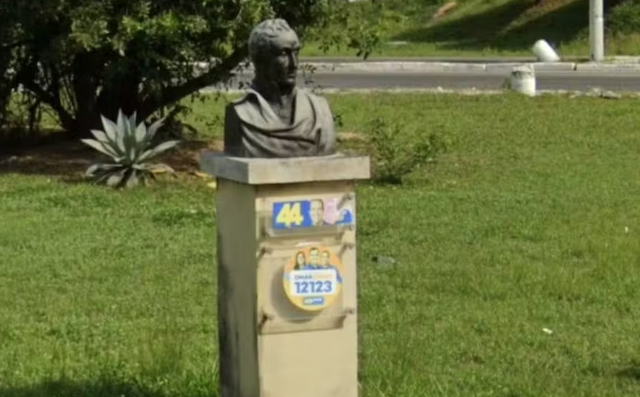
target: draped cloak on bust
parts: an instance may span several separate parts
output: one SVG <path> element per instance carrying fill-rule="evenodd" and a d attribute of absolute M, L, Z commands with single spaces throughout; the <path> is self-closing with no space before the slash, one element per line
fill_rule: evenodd
<path fill-rule="evenodd" d="M 294 97 L 292 106 L 293 120 L 292 124 L 284 123 L 260 93 L 250 87 L 244 97 L 227 105 L 225 117 L 224 150 L 226 154 L 237 157 L 274 158 L 319 156 L 335 154 L 335 144 L 336 140 L 332 113 L 326 100 L 321 97 L 300 89 L 295 88 L 293 93 Z"/>

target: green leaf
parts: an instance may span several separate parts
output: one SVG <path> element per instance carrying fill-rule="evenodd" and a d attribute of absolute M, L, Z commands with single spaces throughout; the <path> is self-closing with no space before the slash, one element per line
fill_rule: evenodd
<path fill-rule="evenodd" d="M 135 162 L 136 158 L 141 152 L 139 149 L 137 140 L 136 135 L 136 112 L 134 111 L 132 115 L 126 120 L 127 124 L 127 131 L 128 135 L 127 140 L 127 145 L 129 148 L 129 155 L 131 159 L 132 163 Z"/>
<path fill-rule="evenodd" d="M 180 142 L 176 140 L 167 141 L 160 144 L 154 148 L 149 150 L 142 154 L 138 160 L 140 162 L 147 161 L 174 147 Z"/>
<path fill-rule="evenodd" d="M 158 163 L 150 167 L 153 173 L 164 172 L 171 174 L 175 176 L 176 174 L 175 170 L 173 168 L 166 164 L 162 163 Z"/>
<path fill-rule="evenodd" d="M 124 114 L 123 115 L 122 109 L 119 109 L 117 119 L 117 129 L 119 133 L 123 134 L 123 136 L 126 136 L 127 132 L 127 127 Z"/>
<path fill-rule="evenodd" d="M 110 157 L 115 158 L 118 156 L 111 147 L 108 146 L 96 140 L 90 139 L 82 139 L 81 142 Z"/>
<path fill-rule="evenodd" d="M 126 142 L 128 158 L 128 163 L 132 164 L 135 162 L 136 158 L 136 142 L 134 141 L 135 137 L 135 136 L 131 135 L 129 137 L 128 135 Z"/>
<path fill-rule="evenodd" d="M 112 174 L 107 178 L 106 182 L 107 186 L 112 187 L 118 187 L 122 182 L 127 169 L 123 169 L 120 171 Z"/>
<path fill-rule="evenodd" d="M 105 132 L 110 141 L 115 143 L 117 140 L 117 126 L 112 121 L 108 119 L 103 116 L 101 116 L 101 120 L 104 128 L 104 132 Z"/>
<path fill-rule="evenodd" d="M 175 170 L 167 164 L 161 163 L 150 164 L 150 163 L 141 163 L 133 165 L 133 169 L 134 168 L 140 171 L 144 171 L 152 173 L 165 173 L 176 174 Z"/>
<path fill-rule="evenodd" d="M 131 171 L 127 173 L 126 180 L 124 184 L 125 188 L 130 188 L 134 187 L 138 185 L 139 180 L 136 169 L 132 169 Z"/>
<path fill-rule="evenodd" d="M 98 163 L 100 164 L 94 164 L 89 167 L 85 172 L 85 176 L 90 177 L 95 177 L 106 172 L 109 172 L 122 167 L 120 164 L 102 164 Z"/>
<path fill-rule="evenodd" d="M 128 120 L 129 126 L 129 130 L 131 133 L 136 130 L 136 123 L 137 113 L 138 112 L 134 111 Z"/>
<path fill-rule="evenodd" d="M 107 143 L 109 143 L 109 139 L 106 134 L 102 131 L 96 130 L 91 130 L 92 135 L 100 142 Z"/>
<path fill-rule="evenodd" d="M 151 141 L 157 132 L 159 128 L 163 126 L 164 120 L 164 118 L 160 118 L 162 119 L 159 119 L 155 122 L 148 128 L 148 132 L 147 137 L 148 141 Z"/>
<path fill-rule="evenodd" d="M 98 183 L 105 183 L 107 179 L 111 176 L 116 172 L 121 172 L 119 171 L 108 171 L 110 172 L 106 172 L 95 178 L 95 181 Z"/>
<path fill-rule="evenodd" d="M 117 147 L 119 151 L 119 153 L 123 155 L 123 156 L 127 156 L 127 153 L 125 145 L 125 137 L 123 132 L 119 131 L 117 139 Z"/>
<path fill-rule="evenodd" d="M 133 168 L 140 171 L 144 171 L 149 169 L 152 165 L 148 163 L 136 163 L 132 165 L 132 169 Z"/>
<path fill-rule="evenodd" d="M 142 122 L 137 126 L 136 131 L 136 141 L 137 141 L 139 145 L 144 144 L 145 139 L 147 136 L 147 131 L 146 126 L 144 122 Z"/>
<path fill-rule="evenodd" d="M 126 126 L 124 122 L 124 116 L 121 109 L 118 112 L 117 120 L 117 124 L 114 124 L 115 128 L 115 136 L 116 136 L 115 140 L 117 144 L 117 149 L 119 153 L 124 156 L 128 156 L 127 149 L 125 145 L 126 130 Z"/>

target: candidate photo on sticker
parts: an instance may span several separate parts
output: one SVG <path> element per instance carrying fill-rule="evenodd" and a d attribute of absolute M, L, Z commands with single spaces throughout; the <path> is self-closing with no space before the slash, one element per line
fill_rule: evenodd
<path fill-rule="evenodd" d="M 294 266 L 293 270 L 301 270 L 305 268 L 306 264 L 306 257 L 304 252 L 300 251 L 296 254 L 295 266 Z"/>
<path fill-rule="evenodd" d="M 320 252 L 318 248 L 314 247 L 310 249 L 309 254 L 309 261 L 306 267 L 306 269 L 319 269 L 320 267 Z"/>
<path fill-rule="evenodd" d="M 309 201 L 309 216 L 313 226 L 320 225 L 348 225 L 353 224 L 354 220 L 352 208 L 348 206 L 342 209 L 338 208 L 339 202 L 340 200 L 336 198 L 330 199 L 315 199 Z"/>
<path fill-rule="evenodd" d="M 338 282 L 342 283 L 342 277 L 341 279 L 340 271 L 332 264 L 331 263 L 331 253 L 327 250 L 323 250 L 321 254 L 322 262 L 320 266 L 317 268 L 322 269 L 333 270 L 337 273 L 336 274 Z"/>
<path fill-rule="evenodd" d="M 329 225 L 332 224 L 325 220 L 325 205 L 323 199 L 310 199 L 309 213 L 309 217 L 311 221 L 312 226 Z"/>

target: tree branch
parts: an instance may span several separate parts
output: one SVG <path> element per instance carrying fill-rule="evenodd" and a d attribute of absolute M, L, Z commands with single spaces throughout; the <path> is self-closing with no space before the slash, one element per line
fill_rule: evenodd
<path fill-rule="evenodd" d="M 0 52 L 4 51 L 8 51 L 20 46 L 21 46 L 26 44 L 30 42 L 26 40 L 22 40 L 13 43 L 0 45 Z"/>
<path fill-rule="evenodd" d="M 63 128 L 68 130 L 74 127 L 75 120 L 71 114 L 64 108 L 59 99 L 45 90 L 34 82 L 33 79 L 27 78 L 22 78 L 20 82 L 24 88 L 32 92 L 37 98 L 51 107 L 57 115 Z"/>
<path fill-rule="evenodd" d="M 195 78 L 190 79 L 181 85 L 168 87 L 162 90 L 161 95 L 153 96 L 144 101 L 138 113 L 143 120 L 160 108 L 174 103 L 189 95 L 194 93 L 203 88 L 214 84 L 225 78 L 230 76 L 232 70 L 246 58 L 248 51 L 246 46 L 239 47 L 225 59 L 208 72 Z"/>

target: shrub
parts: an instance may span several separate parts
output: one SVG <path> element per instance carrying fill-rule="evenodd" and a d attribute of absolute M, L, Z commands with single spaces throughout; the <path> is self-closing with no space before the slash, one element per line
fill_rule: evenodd
<path fill-rule="evenodd" d="M 368 152 L 372 159 L 372 182 L 383 184 L 402 184 L 407 176 L 415 170 L 426 164 L 435 160 L 439 154 L 443 153 L 447 148 L 445 141 L 434 133 L 423 134 L 422 131 L 411 133 L 402 130 L 399 124 L 395 123 L 391 124 L 380 118 L 376 118 L 370 125 L 370 137 L 368 141 Z"/>
<path fill-rule="evenodd" d="M 27 147 L 41 144 L 50 140 L 54 140 L 57 136 L 45 130 L 48 125 L 43 122 L 44 114 L 44 110 L 39 100 L 34 96 L 27 93 L 21 93 L 16 90 L 9 90 L 0 94 L 0 107 L 0 141 L 3 147 L 8 150 Z"/>
<path fill-rule="evenodd" d="M 609 17 L 609 27 L 612 32 L 618 34 L 618 33 L 627 34 L 637 33 L 640 29 L 640 3 L 633 1 L 626 1 L 611 10 Z"/>
<path fill-rule="evenodd" d="M 166 141 L 152 148 L 152 141 L 163 121 L 161 119 L 152 124 L 148 129 L 143 122 L 136 126 L 136 113 L 126 119 L 121 109 L 118 114 L 117 124 L 102 116 L 104 131 L 92 130 L 91 132 L 96 139 L 84 139 L 80 141 L 111 158 L 111 163 L 100 163 L 91 165 L 86 172 L 86 176 L 98 182 L 103 182 L 112 187 L 119 188 L 136 186 L 141 182 L 146 185 L 150 179 L 155 179 L 155 172 L 168 172 L 175 175 L 174 169 L 165 164 L 160 163 L 154 164 L 149 162 L 154 158 L 177 145 L 177 140 Z"/>

